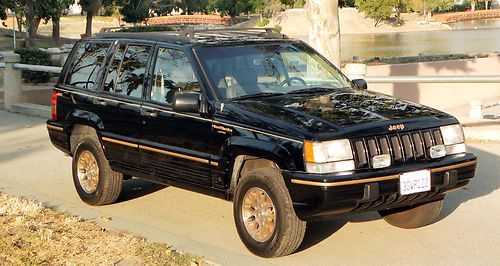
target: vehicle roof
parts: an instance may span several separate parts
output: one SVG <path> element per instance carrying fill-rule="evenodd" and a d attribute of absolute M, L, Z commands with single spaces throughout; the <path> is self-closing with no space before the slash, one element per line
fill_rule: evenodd
<path fill-rule="evenodd" d="M 171 43 L 183 45 L 188 44 L 203 44 L 212 45 L 250 42 L 277 41 L 290 40 L 287 36 L 283 34 L 275 32 L 271 29 L 235 29 L 229 28 L 227 29 L 216 29 L 194 30 L 173 31 L 155 32 L 102 32 L 92 37 L 88 38 L 89 40 L 96 39 L 129 39 L 155 41 Z"/>

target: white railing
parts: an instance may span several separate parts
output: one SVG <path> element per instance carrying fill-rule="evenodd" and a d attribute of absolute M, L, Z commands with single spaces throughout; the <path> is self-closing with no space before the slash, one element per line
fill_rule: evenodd
<path fill-rule="evenodd" d="M 62 67 L 47 66 L 35 65 L 24 64 L 18 63 L 19 64 L 14 64 L 14 68 L 21 70 L 25 70 L 39 72 L 45 72 L 49 73 L 60 74 L 62 71 Z"/>

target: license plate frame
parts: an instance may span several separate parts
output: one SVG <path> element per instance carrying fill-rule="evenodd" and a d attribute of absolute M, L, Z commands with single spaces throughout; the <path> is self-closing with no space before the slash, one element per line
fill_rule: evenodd
<path fill-rule="evenodd" d="M 431 174 L 430 170 L 426 169 L 425 170 L 421 170 L 404 173 L 400 174 L 399 181 L 399 187 L 401 195 L 408 195 L 422 192 L 426 192 L 431 190 Z"/>

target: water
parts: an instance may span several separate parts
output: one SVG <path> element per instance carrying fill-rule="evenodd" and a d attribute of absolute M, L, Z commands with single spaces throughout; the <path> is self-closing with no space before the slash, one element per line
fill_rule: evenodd
<path fill-rule="evenodd" d="M 356 34 L 342 35 L 342 61 L 350 61 L 354 55 L 364 59 L 378 57 L 389 57 L 416 56 L 420 54 L 429 55 L 454 54 L 488 53 L 495 52 L 500 52 L 500 19 L 491 19 L 489 20 L 482 20 L 461 22 L 450 24 L 453 30 L 392 33 L 362 34 Z M 307 41 L 307 36 L 292 36 L 295 37 Z"/>
<path fill-rule="evenodd" d="M 349 35 L 342 35 L 342 60 L 348 60 L 354 56 L 358 56 L 363 59 L 375 57 L 388 57 L 415 56 L 421 54 L 428 55 L 451 54 L 487 53 L 496 52 L 500 52 L 500 28 L 490 27 L 492 28 L 466 29 L 444 31 L 412 32 L 400 33 L 369 34 Z"/>

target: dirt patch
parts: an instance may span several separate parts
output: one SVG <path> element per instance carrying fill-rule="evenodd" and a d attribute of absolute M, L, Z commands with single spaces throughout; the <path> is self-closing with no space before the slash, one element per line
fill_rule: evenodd
<path fill-rule="evenodd" d="M 0 194 L 0 265 L 17 265 L 21 264 L 30 265 L 117 265 L 208 265 L 201 257 L 173 250 L 168 245 L 149 242 L 142 238 L 105 229 L 93 222 L 85 221 L 78 217 L 45 208 L 42 204 L 26 199 Z M 105 222 L 111 218 L 100 217 Z"/>

